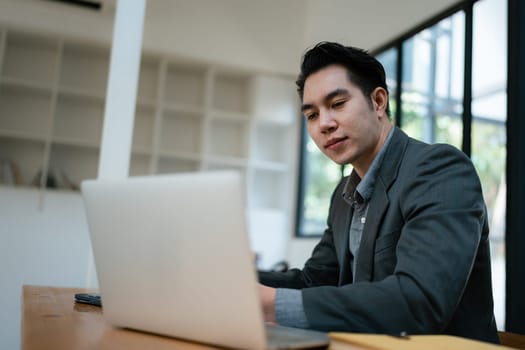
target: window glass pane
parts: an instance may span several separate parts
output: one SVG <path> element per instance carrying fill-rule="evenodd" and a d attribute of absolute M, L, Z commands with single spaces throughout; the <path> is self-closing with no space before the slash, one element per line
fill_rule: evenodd
<path fill-rule="evenodd" d="M 463 133 L 463 125 L 461 117 L 457 116 L 443 115 L 437 115 L 436 118 L 435 142 L 440 143 L 447 143 L 453 145 L 459 149 L 461 149 L 462 145 Z"/>
<path fill-rule="evenodd" d="M 410 92 L 402 92 L 402 118 L 401 125 L 403 130 L 410 136 L 417 139 L 426 141 L 428 139 L 425 135 L 425 128 L 430 127 L 429 121 L 427 104 L 423 102 L 423 96 L 416 92 L 408 93 Z"/>
<path fill-rule="evenodd" d="M 448 143 L 460 148 L 462 141 L 462 117 L 464 46 L 464 29 L 465 21 L 463 12 L 459 12 L 414 36 L 403 43 L 403 73 L 402 114 L 401 127 L 412 137 L 431 143 L 437 142 Z"/>
<path fill-rule="evenodd" d="M 341 178 L 341 167 L 335 163 L 323 154 L 308 135 L 304 127 L 304 132 L 307 139 L 304 151 L 303 170 L 302 168 L 303 180 L 302 189 L 304 197 L 300 214 L 298 234 L 304 236 L 321 235 L 326 227 L 326 223 L 331 195 L 337 184 Z"/>
<path fill-rule="evenodd" d="M 421 32 L 403 43 L 403 66 L 402 89 L 402 115 L 401 126 L 409 136 L 422 140 L 429 140 L 424 131 L 427 126 L 428 128 L 429 112 L 428 107 L 429 103 L 427 90 L 428 91 L 429 80 L 431 48 L 428 39 L 431 31 L 428 29 Z"/>
<path fill-rule="evenodd" d="M 396 106 L 395 98 L 397 91 L 397 49 L 391 48 L 375 56 L 378 60 L 382 64 L 385 69 L 386 77 L 386 81 L 389 92 L 389 98 L 390 114 L 393 124 L 395 124 Z"/>
<path fill-rule="evenodd" d="M 503 0 L 485 0 L 477 2 L 474 6 L 473 17 L 473 90 L 472 111 L 473 116 L 472 131 L 472 160 L 480 176 L 484 195 L 487 206 L 489 217 L 494 297 L 496 321 L 499 329 L 503 329 L 505 313 L 505 244 L 504 240 L 506 208 L 506 128 L 507 42 L 507 2 Z"/>

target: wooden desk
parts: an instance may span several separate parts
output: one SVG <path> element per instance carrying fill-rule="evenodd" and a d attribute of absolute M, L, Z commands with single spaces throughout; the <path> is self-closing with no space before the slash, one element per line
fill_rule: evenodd
<path fill-rule="evenodd" d="M 101 308 L 89 305 L 75 303 L 73 294 L 90 291 L 85 289 L 63 288 L 31 286 L 24 286 L 22 298 L 22 313 L 21 342 L 23 350 L 78 350 L 93 350 L 97 349 L 112 350 L 124 350 L 145 349 L 168 350 L 178 349 L 191 350 L 208 350 L 217 348 L 150 334 L 128 330 L 114 328 L 108 325 L 103 318 Z"/>
<path fill-rule="evenodd" d="M 23 286 L 22 306 L 22 350 L 130 350 L 146 349 L 165 350 L 209 350 L 218 348 L 151 334 L 123 329 L 114 328 L 108 325 L 103 317 L 101 308 L 89 305 L 74 303 L 74 293 L 87 292 L 91 290 L 82 289 L 30 286 Z M 452 340 L 448 338 L 440 342 L 449 346 L 433 347 L 446 349 L 455 344 L 454 348 L 461 349 L 469 348 L 474 349 L 510 349 L 486 343 L 481 343 L 459 338 Z M 354 345 L 351 349 L 365 349 L 365 347 Z M 425 342 L 420 340 L 415 346 L 419 349 L 418 344 Z M 468 342 L 468 347 L 464 345 L 467 340 Z"/>

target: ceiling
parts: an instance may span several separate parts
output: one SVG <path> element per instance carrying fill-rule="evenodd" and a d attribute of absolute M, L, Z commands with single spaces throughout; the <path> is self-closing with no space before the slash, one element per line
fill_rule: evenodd
<path fill-rule="evenodd" d="M 192 19 L 196 23 L 200 22 L 198 15 L 218 7 L 224 9 L 223 16 L 230 12 L 233 21 L 239 15 L 238 10 L 244 8 L 243 16 L 253 17 L 251 21 L 257 21 L 262 17 L 269 27 L 276 24 L 272 19 L 283 15 L 289 19 L 290 26 L 294 26 L 298 22 L 302 23 L 303 29 L 303 46 L 327 39 L 342 42 L 369 49 L 373 49 L 381 46 L 457 3 L 460 0 L 303 0 L 241 0 L 145 0 L 147 5 L 146 22 L 155 22 L 157 17 L 168 14 L 172 21 L 177 21 L 176 10 L 182 8 L 186 9 L 191 6 L 201 8 Z M 91 4 L 100 6 L 99 11 L 112 17 L 118 0 L 51 0 L 60 3 L 68 3 L 77 7 L 89 8 Z"/>
<path fill-rule="evenodd" d="M 454 0 L 333 0 L 306 0 L 305 29 L 305 39 L 307 44 L 317 42 L 328 37 L 335 41 L 339 41 L 368 49 L 377 48 L 394 39 L 452 6 L 460 1 Z"/>
<path fill-rule="evenodd" d="M 144 44 L 153 43 L 165 52 L 172 51 L 190 57 L 205 57 L 213 60 L 240 65 L 250 65 L 263 69 L 278 70 L 295 73 L 300 56 L 306 48 L 320 41 L 336 41 L 370 50 L 375 49 L 442 12 L 458 2 L 457 0 L 276 0 L 148 0 L 145 23 Z"/>

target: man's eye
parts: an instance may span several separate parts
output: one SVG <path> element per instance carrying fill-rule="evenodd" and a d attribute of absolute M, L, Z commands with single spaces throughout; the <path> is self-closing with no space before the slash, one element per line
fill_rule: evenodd
<path fill-rule="evenodd" d="M 337 101 L 332 104 L 332 108 L 336 108 L 334 109 L 342 107 L 345 103 L 347 101 L 343 100 L 341 101 Z"/>
<path fill-rule="evenodd" d="M 308 120 L 312 120 L 316 118 L 317 117 L 317 113 L 308 113 L 310 114 L 305 114 L 306 119 Z"/>

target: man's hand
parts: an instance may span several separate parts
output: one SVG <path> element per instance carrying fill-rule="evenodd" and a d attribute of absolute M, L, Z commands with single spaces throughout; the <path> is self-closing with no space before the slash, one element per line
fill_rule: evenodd
<path fill-rule="evenodd" d="M 275 289 L 270 287 L 265 286 L 259 283 L 259 290 L 260 298 L 263 310 L 264 318 L 266 322 L 276 323 L 275 312 Z"/>

